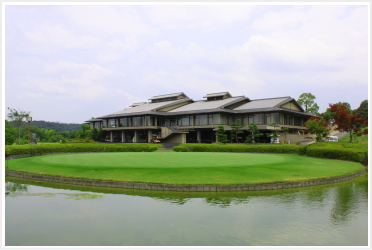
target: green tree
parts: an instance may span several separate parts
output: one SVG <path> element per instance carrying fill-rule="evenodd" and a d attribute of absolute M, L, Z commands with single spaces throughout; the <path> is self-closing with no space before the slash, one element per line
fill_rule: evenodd
<path fill-rule="evenodd" d="M 315 96 L 310 93 L 304 93 L 300 95 L 297 101 L 299 105 L 301 105 L 305 111 L 307 113 L 315 115 L 318 115 L 319 106 L 313 101 L 317 98 Z"/>
<path fill-rule="evenodd" d="M 98 130 L 95 128 L 93 128 L 92 133 L 92 139 L 96 141 L 98 141 Z"/>
<path fill-rule="evenodd" d="M 273 129 L 268 129 L 272 132 L 269 133 L 266 133 L 267 136 L 271 137 L 272 140 L 271 143 L 275 143 L 279 142 L 278 137 L 280 136 L 279 133 L 288 129 L 289 128 L 280 128 L 280 125 L 276 123 L 272 123 L 268 125 L 273 127 Z"/>
<path fill-rule="evenodd" d="M 231 125 L 231 139 L 234 140 L 235 138 L 237 144 L 241 138 L 242 139 L 243 138 L 238 135 L 245 132 L 242 131 L 240 130 L 239 129 L 245 126 L 243 125 L 241 125 L 241 121 L 242 120 L 238 119 L 234 122 L 233 121 L 233 125 Z"/>
<path fill-rule="evenodd" d="M 81 126 L 82 130 L 80 130 L 79 137 L 79 138 L 83 139 L 88 138 L 91 134 L 90 125 L 86 124 L 82 124 Z"/>
<path fill-rule="evenodd" d="M 305 125 L 307 128 L 305 131 L 305 133 L 310 133 L 315 135 L 315 138 L 317 142 L 321 142 L 323 141 L 329 136 L 330 132 L 329 124 L 327 120 L 323 119 L 323 114 L 319 115 L 321 116 L 315 117 L 311 117 L 305 124 Z"/>
<path fill-rule="evenodd" d="M 17 135 L 17 131 L 9 121 L 5 120 L 5 145 L 12 145 L 16 140 Z"/>
<path fill-rule="evenodd" d="M 363 118 L 363 122 L 364 121 L 368 120 L 368 100 L 363 100 L 365 101 L 361 102 L 360 106 L 355 110 L 354 111 L 353 113 L 357 115 L 362 118 Z"/>
<path fill-rule="evenodd" d="M 20 110 L 13 109 L 8 107 L 9 112 L 7 116 L 11 121 L 13 125 L 17 130 L 18 134 L 18 143 L 20 146 L 21 142 L 21 137 L 22 129 L 26 123 L 27 119 L 30 115 L 30 112 L 28 112 Z"/>
<path fill-rule="evenodd" d="M 260 133 L 258 128 L 256 124 L 255 123 L 251 123 L 249 126 L 248 133 L 248 137 L 247 135 L 245 143 L 255 143 L 255 138 L 257 138 L 263 135 L 263 133 Z"/>
<path fill-rule="evenodd" d="M 217 141 L 225 144 L 228 142 L 227 135 L 224 133 L 226 132 L 223 126 L 219 126 L 217 131 L 216 133 Z"/>

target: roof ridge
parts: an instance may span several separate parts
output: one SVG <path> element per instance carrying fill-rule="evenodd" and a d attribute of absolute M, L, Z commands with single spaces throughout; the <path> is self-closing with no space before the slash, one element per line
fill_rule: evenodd
<path fill-rule="evenodd" d="M 273 99 L 288 98 L 292 98 L 289 96 L 283 96 L 285 97 L 279 97 L 269 98 L 255 99 L 250 101 L 266 100 Z"/>

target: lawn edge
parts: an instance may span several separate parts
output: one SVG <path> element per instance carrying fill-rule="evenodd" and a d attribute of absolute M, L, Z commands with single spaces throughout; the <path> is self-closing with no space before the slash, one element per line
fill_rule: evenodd
<path fill-rule="evenodd" d="M 247 191 L 272 190 L 293 188 L 322 185 L 346 181 L 362 175 L 366 172 L 366 167 L 361 170 L 347 175 L 317 179 L 313 179 L 291 182 L 251 184 L 228 184 L 224 185 L 206 184 L 173 184 L 155 183 L 133 182 L 128 182 L 107 180 L 89 179 L 68 177 L 36 174 L 10 170 L 5 170 L 5 176 L 15 177 L 43 181 L 78 185 L 93 186 L 108 187 L 132 189 L 146 190 L 167 191 L 194 192 L 224 192 Z"/>

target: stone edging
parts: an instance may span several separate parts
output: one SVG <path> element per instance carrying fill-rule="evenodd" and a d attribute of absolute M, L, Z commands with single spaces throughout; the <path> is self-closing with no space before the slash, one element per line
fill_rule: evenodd
<path fill-rule="evenodd" d="M 199 192 L 244 191 L 272 190 L 292 188 L 320 185 L 340 182 L 352 179 L 365 173 L 365 167 L 363 169 L 355 173 L 343 176 L 319 179 L 294 182 L 277 183 L 255 184 L 220 185 L 184 185 L 168 184 L 146 183 L 130 182 L 112 181 L 96 180 L 73 178 L 55 176 L 41 175 L 8 170 L 5 171 L 5 175 L 8 176 L 44 181 L 78 185 L 109 187 L 119 188 L 134 189 L 147 190 L 168 191 Z"/>

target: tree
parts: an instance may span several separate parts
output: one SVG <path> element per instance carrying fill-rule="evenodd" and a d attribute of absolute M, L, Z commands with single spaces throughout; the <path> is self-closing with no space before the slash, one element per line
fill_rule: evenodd
<path fill-rule="evenodd" d="M 96 141 L 98 141 L 98 133 L 99 133 L 97 129 L 98 128 L 93 128 L 92 133 L 92 139 Z"/>
<path fill-rule="evenodd" d="M 368 129 L 360 129 L 367 126 L 369 120 L 365 120 L 357 114 L 352 114 L 352 111 L 348 109 L 345 105 L 333 104 L 329 104 L 330 108 L 329 107 L 329 111 L 333 113 L 334 125 L 337 125 L 337 129 L 341 132 L 348 132 L 350 137 L 350 141 L 348 142 L 352 143 L 352 137 L 360 136 L 364 134 L 368 134 Z"/>
<path fill-rule="evenodd" d="M 280 137 L 279 133 L 288 129 L 289 128 L 281 128 L 280 130 L 280 126 L 276 123 L 272 123 L 268 125 L 273 127 L 273 129 L 268 129 L 272 132 L 268 133 L 265 134 L 270 137 L 271 137 L 272 140 L 271 143 L 276 143 L 278 140 L 279 135 Z"/>
<path fill-rule="evenodd" d="M 327 126 L 329 125 L 328 121 L 324 120 L 323 118 L 324 114 L 319 115 L 321 116 L 316 117 L 312 117 L 306 121 L 305 125 L 307 128 L 304 133 L 308 133 L 315 134 L 315 138 L 317 142 L 321 142 L 325 140 L 329 135 L 330 133 L 330 128 Z"/>
<path fill-rule="evenodd" d="M 310 93 L 304 93 L 300 95 L 298 101 L 297 99 L 298 104 L 302 106 L 304 108 L 305 112 L 310 114 L 317 115 L 318 115 L 319 106 L 313 101 L 317 98 L 315 96 Z"/>
<path fill-rule="evenodd" d="M 260 133 L 258 128 L 256 124 L 255 123 L 251 123 L 249 126 L 249 129 L 247 130 L 249 134 L 248 135 L 246 138 L 245 144 L 246 143 L 255 143 L 255 138 L 257 138 L 263 135 L 263 133 Z"/>
<path fill-rule="evenodd" d="M 226 132 L 223 126 L 219 126 L 217 131 L 216 133 L 217 141 L 225 144 L 228 142 L 227 135 L 224 133 Z"/>
<path fill-rule="evenodd" d="M 363 122 L 364 121 L 368 120 L 368 100 L 363 100 L 365 101 L 361 102 L 360 106 L 355 110 L 354 111 L 353 113 L 357 115 L 362 118 L 363 118 Z"/>
<path fill-rule="evenodd" d="M 233 125 L 231 125 L 231 139 L 233 140 L 235 139 L 238 144 L 240 138 L 241 139 L 243 138 L 238 135 L 244 132 L 240 130 L 239 129 L 245 126 L 243 125 L 241 125 L 241 121 L 242 120 L 238 119 L 234 122 L 233 121 Z"/>
<path fill-rule="evenodd" d="M 91 132 L 90 127 L 88 124 L 82 124 L 81 126 L 82 130 L 79 130 L 80 134 L 79 132 L 79 137 L 82 139 L 84 139 L 90 136 Z"/>
<path fill-rule="evenodd" d="M 9 112 L 7 116 L 12 122 L 13 126 L 17 129 L 18 135 L 18 143 L 20 146 L 21 142 L 21 137 L 22 129 L 24 126 L 27 119 L 30 115 L 30 112 L 28 112 L 20 110 L 13 109 L 8 107 Z"/>
<path fill-rule="evenodd" d="M 12 125 L 9 121 L 5 120 L 5 145 L 11 145 L 16 141 L 17 131 Z"/>

